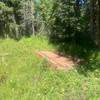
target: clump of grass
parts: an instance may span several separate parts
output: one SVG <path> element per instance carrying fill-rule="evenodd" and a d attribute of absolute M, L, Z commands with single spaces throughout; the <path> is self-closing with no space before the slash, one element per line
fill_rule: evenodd
<path fill-rule="evenodd" d="M 6 72 L 2 72 L 4 73 L 0 73 L 0 85 L 5 83 L 7 79 L 7 75 Z"/>

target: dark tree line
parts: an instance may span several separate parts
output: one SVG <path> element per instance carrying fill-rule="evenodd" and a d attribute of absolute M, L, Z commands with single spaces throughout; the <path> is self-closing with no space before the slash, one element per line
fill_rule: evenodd
<path fill-rule="evenodd" d="M 100 1 L 98 0 L 54 0 L 56 1 L 51 0 L 52 4 L 50 4 L 50 7 L 46 5 L 50 1 L 42 0 L 41 0 L 42 2 L 41 6 L 42 6 L 41 14 L 43 18 L 43 19 L 49 27 L 51 32 L 51 39 L 54 39 L 54 36 L 56 41 L 58 36 L 59 39 L 57 40 L 60 41 L 60 40 L 65 42 L 72 41 L 79 43 L 85 42 L 85 44 L 86 46 L 88 42 L 96 44 L 99 48 L 100 44 Z M 82 3 L 81 5 L 80 1 L 84 1 L 83 5 Z"/>
<path fill-rule="evenodd" d="M 0 0 L 0 36 L 4 37 L 8 37 L 8 36 L 16 38 L 19 38 L 23 36 L 28 36 L 32 35 L 35 31 L 40 32 L 37 30 L 42 29 L 43 33 L 45 31 L 47 31 L 49 37 L 50 37 L 56 41 L 57 40 L 60 42 L 65 42 L 72 41 L 81 44 L 83 41 L 87 46 L 87 42 L 92 43 L 92 42 L 96 44 L 99 48 L 100 46 L 100 0 Z M 82 3 L 81 5 L 80 1 L 84 1 L 83 5 Z M 44 28 L 43 26 L 44 24 Z"/>

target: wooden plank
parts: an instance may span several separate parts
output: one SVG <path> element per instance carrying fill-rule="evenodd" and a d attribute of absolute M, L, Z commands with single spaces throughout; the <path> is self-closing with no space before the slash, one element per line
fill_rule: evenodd
<path fill-rule="evenodd" d="M 73 68 L 76 64 L 72 59 L 68 57 L 68 58 L 65 57 L 49 51 L 41 51 L 37 53 L 38 56 L 48 60 L 49 64 L 56 68 L 57 69 L 73 69 Z"/>

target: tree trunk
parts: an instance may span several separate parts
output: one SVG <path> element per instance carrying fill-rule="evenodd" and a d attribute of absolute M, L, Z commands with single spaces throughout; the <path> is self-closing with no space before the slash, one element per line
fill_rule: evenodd
<path fill-rule="evenodd" d="M 96 24 L 97 28 L 96 37 L 97 42 L 96 43 L 99 48 L 100 48 L 100 0 L 97 0 L 97 6 L 96 4 L 97 9 L 96 18 Z"/>
<path fill-rule="evenodd" d="M 90 27 L 91 37 L 94 41 L 95 43 L 96 38 L 95 37 L 95 32 L 96 34 L 95 30 L 96 32 L 95 25 L 96 27 L 95 22 L 96 18 L 95 13 L 95 1 L 97 0 L 91 0 L 90 3 Z"/>

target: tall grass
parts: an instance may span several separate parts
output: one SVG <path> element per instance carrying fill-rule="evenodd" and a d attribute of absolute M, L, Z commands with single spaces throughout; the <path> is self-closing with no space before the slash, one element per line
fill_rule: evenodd
<path fill-rule="evenodd" d="M 47 64 L 48 63 L 41 59 L 40 59 L 37 57 L 35 52 L 39 50 L 51 50 L 53 51 L 57 49 L 51 44 L 49 44 L 48 39 L 43 37 L 33 37 L 29 38 L 24 38 L 19 41 L 11 40 L 13 39 L 0 40 L 0 54 L 2 54 L 9 53 L 7 54 L 9 55 L 4 57 L 4 62 L 1 62 L 0 64 L 0 100 L 100 100 L 100 74 L 97 74 L 97 72 L 99 73 L 100 72 L 99 69 L 93 70 L 95 71 L 88 72 L 88 74 L 86 77 L 81 71 L 80 73 L 78 69 L 76 69 L 69 71 L 59 71 L 51 69 L 50 70 Z M 1 61 L 1 57 L 0 60 Z"/>

